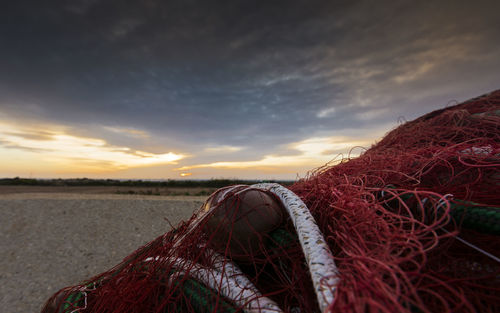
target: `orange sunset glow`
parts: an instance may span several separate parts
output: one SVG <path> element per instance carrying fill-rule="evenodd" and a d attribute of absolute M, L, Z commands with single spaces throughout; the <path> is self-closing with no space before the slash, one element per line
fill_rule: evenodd
<path fill-rule="evenodd" d="M 230 177 L 240 177 L 256 178 L 250 172 L 271 176 L 288 177 L 292 174 L 297 175 L 297 168 L 305 173 L 312 167 L 318 167 L 334 159 L 338 161 L 343 157 L 355 157 L 373 142 L 372 138 L 328 137 L 315 137 L 282 146 L 292 153 L 280 155 L 276 154 L 266 155 L 259 159 L 244 161 L 221 161 L 209 163 L 194 163 L 189 160 L 197 156 L 190 153 L 176 152 L 155 153 L 138 150 L 125 146 L 112 145 L 103 139 L 72 135 L 67 128 L 56 125 L 38 125 L 25 127 L 0 121 L 0 136 L 3 144 L 0 148 L 0 171 L 14 175 L 49 177 L 73 177 L 78 174 L 93 177 L 109 177 L 128 178 L 129 172 L 137 178 L 148 177 L 152 178 L 199 177 L 206 178 L 210 175 L 216 176 L 218 171 Z M 227 154 L 247 149 L 247 147 L 215 146 L 203 149 L 198 156 Z M 148 132 L 130 129 L 124 130 L 108 127 L 104 127 L 125 137 L 138 136 L 142 139 L 150 137 Z"/>

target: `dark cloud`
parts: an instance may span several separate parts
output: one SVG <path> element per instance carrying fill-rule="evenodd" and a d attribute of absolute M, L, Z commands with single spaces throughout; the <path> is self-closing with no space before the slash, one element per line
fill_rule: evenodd
<path fill-rule="evenodd" d="M 411 1 L 269 1 L 257 3 L 253 1 L 115 1 L 81 0 L 83 1 L 10 2 L 0 15 L 4 25 L 1 32 L 0 71 L 0 111 L 11 116 L 23 116 L 81 126 L 83 132 L 96 132 L 117 140 L 113 134 L 103 132 L 101 127 L 85 127 L 85 125 L 118 126 L 149 131 L 156 142 L 195 150 L 208 144 L 246 146 L 251 149 L 233 154 L 243 158 L 250 158 L 276 151 L 282 143 L 298 141 L 318 133 L 337 133 L 347 128 L 368 128 L 381 123 L 395 122 L 401 114 L 410 119 L 455 99 L 463 100 L 497 88 L 500 80 L 500 20 L 497 16 L 500 6 L 497 1 L 471 2 L 443 1 L 426 3 Z"/>

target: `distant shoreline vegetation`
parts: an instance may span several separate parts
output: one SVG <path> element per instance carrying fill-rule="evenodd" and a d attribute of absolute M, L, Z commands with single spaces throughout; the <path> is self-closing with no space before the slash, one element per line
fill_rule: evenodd
<path fill-rule="evenodd" d="M 291 185 L 296 181 L 288 180 L 250 180 L 228 179 L 191 180 L 175 180 L 171 179 L 165 180 L 125 180 L 103 179 L 76 178 L 72 179 L 37 179 L 14 177 L 16 178 L 4 178 L 0 179 L 0 185 L 15 185 L 38 186 L 119 186 L 142 187 L 184 187 L 182 188 L 198 187 L 221 188 L 226 186 L 240 184 L 252 184 L 265 182 L 268 183 L 276 183 L 287 186 Z"/>

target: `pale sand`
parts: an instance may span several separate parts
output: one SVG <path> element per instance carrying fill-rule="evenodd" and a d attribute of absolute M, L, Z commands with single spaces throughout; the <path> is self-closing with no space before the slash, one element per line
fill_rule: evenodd
<path fill-rule="evenodd" d="M 192 213 L 203 204 L 206 197 L 186 196 L 142 196 L 134 195 L 51 193 L 0 194 L 0 250 L 2 256 L 0 260 L 0 304 L 1 312 L 39 312 L 45 300 L 60 288 L 77 283 L 110 268 L 139 247 L 171 229 L 165 217 L 174 225 L 191 217 Z"/>

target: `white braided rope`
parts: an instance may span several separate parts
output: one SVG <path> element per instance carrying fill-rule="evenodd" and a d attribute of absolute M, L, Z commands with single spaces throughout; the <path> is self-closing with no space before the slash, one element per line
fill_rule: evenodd
<path fill-rule="evenodd" d="M 325 311 L 329 304 L 333 302 L 337 284 L 338 284 L 338 272 L 331 252 L 324 238 L 308 208 L 298 196 L 288 189 L 278 184 L 272 183 L 253 184 L 251 187 L 267 190 L 279 197 L 288 212 L 296 229 L 309 269 L 321 312 Z"/>
<path fill-rule="evenodd" d="M 252 301 L 256 304 L 251 306 L 251 307 L 259 310 L 255 312 L 283 312 L 276 303 L 272 300 L 268 298 L 263 296 L 257 288 L 246 276 L 236 264 L 232 262 L 228 259 L 214 251 L 208 250 L 206 252 L 211 254 L 210 257 L 212 259 L 214 268 L 225 275 L 227 277 L 233 278 L 240 288 L 244 288 L 245 290 L 249 290 L 254 293 Z"/>
<path fill-rule="evenodd" d="M 330 250 L 312 215 L 302 200 L 290 190 L 278 184 L 270 183 L 253 184 L 249 187 L 263 190 L 267 190 L 275 194 L 282 202 L 291 218 L 298 235 L 309 269 L 321 312 L 324 312 L 333 301 L 338 281 L 338 272 Z M 263 296 L 234 263 L 215 253 L 214 254 L 214 267 L 219 269 L 210 269 L 195 263 L 188 264 L 191 268 L 190 275 L 204 283 L 212 289 L 217 290 L 243 308 L 245 312 L 260 312 L 269 313 L 282 311 L 275 302 Z M 186 234 L 182 235 L 176 243 L 180 242 L 208 215 L 209 211 L 203 211 L 198 213 L 197 217 Z M 188 261 L 179 258 L 170 260 L 180 268 L 186 265 Z M 224 196 L 232 189 L 224 190 Z M 150 262 L 154 258 L 149 258 L 145 260 Z"/>
<path fill-rule="evenodd" d="M 144 262 L 160 261 L 160 260 L 168 262 L 178 269 L 175 273 L 176 276 L 187 275 L 203 283 L 213 290 L 217 290 L 218 292 L 232 301 L 246 312 L 251 313 L 278 313 L 283 312 L 273 300 L 263 296 L 235 264 L 214 252 L 213 256 L 214 260 L 213 268 L 208 268 L 197 263 L 180 258 L 168 257 L 170 258 L 158 257 L 148 257 Z M 190 269 L 188 272 L 185 271 L 186 267 Z"/>

